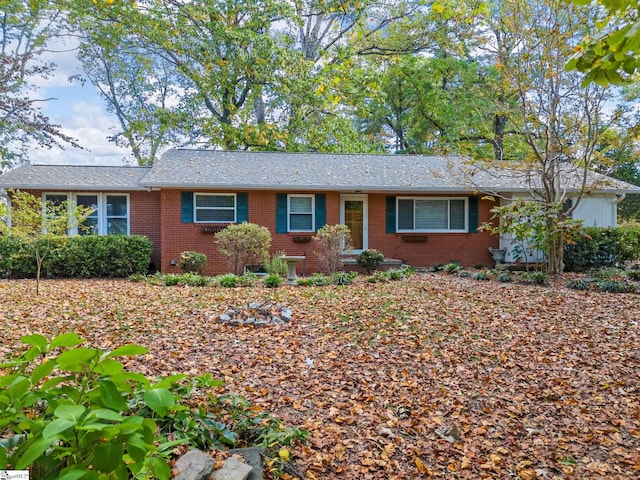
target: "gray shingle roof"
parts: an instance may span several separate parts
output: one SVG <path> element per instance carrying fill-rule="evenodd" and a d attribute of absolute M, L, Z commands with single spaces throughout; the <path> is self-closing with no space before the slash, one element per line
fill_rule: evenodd
<path fill-rule="evenodd" d="M 171 149 L 158 160 L 142 182 L 146 187 L 265 189 L 320 191 L 324 190 L 351 191 L 453 192 L 481 190 L 500 192 L 527 191 L 530 181 L 524 173 L 469 166 L 461 157 L 452 157 L 417 155 L 331 154 L 321 153 L 248 152 L 181 149 Z M 640 188 L 620 182 L 608 181 L 598 187 L 602 191 L 623 191 L 636 190 L 640 193 Z"/>
<path fill-rule="evenodd" d="M 49 190 L 59 189 L 64 190 L 85 190 L 89 191 L 98 190 L 128 191 L 145 189 L 139 182 L 151 167 L 98 166 L 75 165 L 71 166 L 59 165 L 24 165 L 0 175 L 0 188 L 42 189 Z"/>
<path fill-rule="evenodd" d="M 444 193 L 483 191 L 488 192 L 527 192 L 537 179 L 535 175 L 529 177 L 527 173 L 470 165 L 461 157 L 452 157 L 417 155 L 391 155 L 216 151 L 209 150 L 171 149 L 150 167 L 65 166 L 55 165 L 26 165 L 0 175 L 0 188 L 44 189 L 49 190 L 113 190 L 128 191 L 155 188 L 209 189 L 305 191 Z M 594 184 L 595 178 L 606 181 L 598 183 L 597 190 L 605 192 L 640 192 L 640 188 L 599 175 L 593 174 L 588 184 Z M 571 179 L 564 179 L 563 185 L 571 185 Z M 574 184 L 579 179 L 573 175 Z"/>

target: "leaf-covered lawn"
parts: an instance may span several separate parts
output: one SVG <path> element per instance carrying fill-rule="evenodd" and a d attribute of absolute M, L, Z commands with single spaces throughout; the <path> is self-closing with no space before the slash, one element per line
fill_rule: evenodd
<path fill-rule="evenodd" d="M 121 280 L 43 281 L 41 297 L 34 297 L 34 281 L 0 281 L 1 355 L 17 349 L 19 336 L 38 332 L 49 336 L 75 330 L 97 348 L 112 348 L 131 341 L 148 347 L 150 353 L 129 363 L 131 367 L 150 375 L 209 372 L 226 381 L 226 390 L 242 395 L 290 424 L 305 426 L 311 433 L 310 443 L 294 452 L 307 479 L 476 478 L 588 478 L 627 479 L 640 477 L 640 295 L 569 291 L 559 279 L 553 288 L 481 282 L 439 274 L 425 274 L 398 282 L 371 284 L 360 281 L 349 287 L 284 287 L 273 291 L 262 287 L 230 289 L 153 286 Z M 291 324 L 257 329 L 225 326 L 211 319 L 227 307 L 271 298 L 294 307 L 295 319 Z"/>

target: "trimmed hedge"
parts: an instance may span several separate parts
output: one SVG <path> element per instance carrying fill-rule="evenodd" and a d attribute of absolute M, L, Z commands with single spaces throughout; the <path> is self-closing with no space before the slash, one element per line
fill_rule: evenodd
<path fill-rule="evenodd" d="M 43 277 L 127 277 L 133 274 L 147 273 L 152 251 L 152 243 L 147 237 L 136 235 L 131 236 L 115 235 L 100 236 L 55 237 L 44 240 L 43 250 L 47 252 L 43 262 L 42 271 Z M 24 244 L 13 236 L 0 236 L 0 276 L 16 278 L 34 277 L 36 273 L 36 263 L 32 245 Z"/>
<path fill-rule="evenodd" d="M 622 267 L 629 263 L 640 259 L 640 229 L 634 226 L 610 228 L 589 227 L 584 229 L 585 235 L 580 236 L 574 244 L 565 244 L 564 259 L 565 271 L 583 271 L 591 268 L 612 267 Z"/>

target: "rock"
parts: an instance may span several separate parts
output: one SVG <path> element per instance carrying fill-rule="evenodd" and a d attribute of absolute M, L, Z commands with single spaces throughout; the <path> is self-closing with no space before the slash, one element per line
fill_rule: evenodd
<path fill-rule="evenodd" d="M 231 320 L 232 318 L 231 316 L 225 313 L 224 313 L 219 316 L 219 320 L 221 323 L 225 323 Z"/>
<path fill-rule="evenodd" d="M 280 315 L 282 319 L 283 320 L 288 323 L 292 321 L 293 319 L 293 311 L 290 307 L 285 307 L 281 309 Z"/>
<path fill-rule="evenodd" d="M 242 448 L 230 450 L 230 454 L 238 454 L 242 456 L 247 464 L 253 467 L 253 469 L 247 478 L 247 480 L 263 480 L 263 468 L 262 461 L 264 452 L 264 448 L 260 447 L 248 447 L 246 448 Z"/>
<path fill-rule="evenodd" d="M 215 465 L 215 462 L 212 457 L 197 449 L 193 449 L 181 456 L 175 463 L 174 468 L 178 473 L 174 478 L 174 480 L 208 480 Z"/>
<path fill-rule="evenodd" d="M 252 309 L 256 309 L 260 308 L 263 304 L 261 303 L 255 302 L 251 302 L 248 304 L 248 308 Z"/>
<path fill-rule="evenodd" d="M 232 326 L 239 326 L 244 324 L 243 320 L 236 318 L 233 319 L 229 321 L 229 323 Z"/>
<path fill-rule="evenodd" d="M 233 457 L 230 457 L 225 460 L 222 468 L 213 472 L 212 478 L 215 480 L 246 480 L 253 469 L 254 468 L 249 465 L 240 461 Z"/>
<path fill-rule="evenodd" d="M 254 326 L 257 327 L 263 327 L 267 325 L 268 323 L 268 321 L 267 320 L 259 319 L 255 321 Z"/>
<path fill-rule="evenodd" d="M 251 325 L 255 323 L 256 321 L 256 319 L 252 317 L 250 317 L 244 321 L 244 325 Z"/>
<path fill-rule="evenodd" d="M 275 316 L 271 318 L 271 322 L 274 324 L 285 324 L 286 322 L 282 319 L 276 316 Z"/>

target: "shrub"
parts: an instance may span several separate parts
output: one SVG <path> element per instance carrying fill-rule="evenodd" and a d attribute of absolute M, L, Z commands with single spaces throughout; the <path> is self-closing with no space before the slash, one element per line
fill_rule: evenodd
<path fill-rule="evenodd" d="M 634 270 L 630 270 L 626 271 L 626 276 L 630 279 L 634 281 L 639 281 L 640 279 L 640 270 L 636 269 L 632 269 Z"/>
<path fill-rule="evenodd" d="M 479 272 L 475 272 L 472 276 L 473 279 L 476 280 L 489 280 L 489 276 L 487 272 L 485 271 L 481 271 Z"/>
<path fill-rule="evenodd" d="M 458 276 L 464 278 L 469 278 L 471 277 L 471 273 L 465 270 L 461 270 L 458 272 Z"/>
<path fill-rule="evenodd" d="M 593 268 L 588 270 L 588 274 L 590 278 L 599 280 L 616 279 L 622 278 L 624 275 L 624 270 L 618 268 L 612 267 L 603 267 L 599 268 Z"/>
<path fill-rule="evenodd" d="M 390 280 L 388 272 L 384 271 L 375 271 L 374 274 L 367 279 L 370 283 L 382 283 L 387 282 Z"/>
<path fill-rule="evenodd" d="M 387 271 L 388 278 L 391 280 L 395 281 L 400 280 L 407 277 L 407 273 L 404 268 L 400 268 L 396 269 L 392 269 Z"/>
<path fill-rule="evenodd" d="M 212 284 L 212 280 L 211 277 L 201 275 L 194 273 L 186 273 L 177 276 L 179 286 L 180 285 L 184 285 L 188 286 L 199 287 L 208 286 Z"/>
<path fill-rule="evenodd" d="M 351 236 L 349 228 L 345 225 L 324 225 L 313 237 L 316 243 L 316 247 L 315 254 L 322 269 L 329 274 L 342 270 L 343 264 L 342 252 L 351 250 Z"/>
<path fill-rule="evenodd" d="M 601 291 L 611 293 L 629 293 L 635 291 L 635 287 L 628 283 L 622 281 L 616 280 L 603 280 L 595 282 L 595 287 Z"/>
<path fill-rule="evenodd" d="M 200 252 L 192 251 L 186 251 L 181 253 L 180 258 L 179 266 L 180 270 L 184 273 L 194 273 L 201 274 L 205 271 L 207 264 L 207 258 L 205 254 Z"/>
<path fill-rule="evenodd" d="M 42 268 L 43 277 L 101 277 L 126 278 L 134 274 L 143 274 L 147 272 L 151 257 L 152 243 L 147 237 L 137 235 L 127 236 L 119 235 L 95 236 L 54 237 L 47 239 L 48 255 L 43 259 Z M 31 251 L 31 246 L 12 236 L 0 236 L 0 274 L 16 278 L 36 276 L 36 262 Z"/>
<path fill-rule="evenodd" d="M 250 287 L 255 285 L 258 281 L 258 275 L 252 272 L 248 271 L 247 271 L 240 277 L 239 278 L 239 285 L 245 287 Z"/>
<path fill-rule="evenodd" d="M 227 274 L 221 276 L 217 278 L 217 282 L 220 286 L 228 288 L 232 288 L 237 287 L 240 282 L 240 277 L 234 274 Z"/>
<path fill-rule="evenodd" d="M 274 273 L 286 277 L 288 273 L 288 266 L 286 261 L 281 258 L 281 257 L 285 256 L 285 252 L 281 251 L 275 253 L 272 257 L 264 262 L 264 270 L 268 273 Z"/>
<path fill-rule="evenodd" d="M 502 283 L 507 283 L 512 282 L 513 279 L 511 273 L 508 271 L 502 271 L 497 274 L 497 280 Z"/>
<path fill-rule="evenodd" d="M 0 468 L 29 469 L 31 478 L 47 479 L 62 478 L 153 478 L 168 480 L 171 476 L 169 462 L 174 448 L 180 445 L 205 450 L 224 447 L 259 443 L 277 450 L 281 446 L 308 439 L 308 433 L 300 428 L 286 427 L 269 414 L 255 409 L 248 401 L 235 395 L 213 396 L 206 405 L 193 409 L 184 403 L 195 398 L 206 398 L 201 390 L 225 385 L 208 374 L 191 378 L 183 374 L 152 380 L 139 373 L 125 371 L 124 366 L 117 358 L 145 354 L 147 349 L 137 345 L 124 345 L 109 352 L 80 346 L 84 341 L 75 333 L 67 333 L 49 340 L 39 334 L 21 337 L 28 349 L 0 364 L 0 386 L 4 394 L 0 397 L 0 427 L 4 433 L 1 442 Z"/>
<path fill-rule="evenodd" d="M 626 227 L 605 228 L 591 227 L 583 229 L 582 235 L 573 242 L 565 246 L 564 257 L 566 271 L 582 271 L 592 268 L 624 266 L 628 262 L 640 259 L 640 229 L 630 226 Z"/>
<path fill-rule="evenodd" d="M 384 259 L 384 255 L 376 249 L 372 249 L 362 251 L 358 256 L 356 260 L 358 265 L 362 267 L 366 270 L 367 274 L 370 274 L 378 268 L 382 263 Z"/>
<path fill-rule="evenodd" d="M 453 274 L 457 272 L 463 268 L 457 263 L 449 263 L 444 266 L 444 271 L 449 274 Z"/>
<path fill-rule="evenodd" d="M 268 229 L 265 227 L 250 223 L 244 222 L 243 223 L 230 225 L 215 235 L 215 240 L 221 253 L 228 259 L 229 265 L 235 275 L 241 275 L 244 271 L 246 266 L 250 264 L 262 264 L 268 257 L 268 253 L 271 242 L 271 235 Z"/>
<path fill-rule="evenodd" d="M 331 277 L 328 275 L 321 273 L 317 272 L 312 274 L 310 278 L 315 286 L 323 286 L 330 285 L 331 283 Z"/>
<path fill-rule="evenodd" d="M 276 288 L 281 286 L 283 282 L 283 278 L 278 274 L 272 273 L 270 274 L 269 274 L 263 278 L 263 284 L 268 287 L 271 288 Z"/>
<path fill-rule="evenodd" d="M 592 282 L 588 279 L 577 279 L 573 280 L 569 280 L 566 284 L 567 287 L 572 289 L 581 291 L 588 290 L 590 287 Z"/>
<path fill-rule="evenodd" d="M 357 276 L 357 272 L 335 272 L 330 276 L 331 280 L 331 283 L 338 286 L 351 285 Z"/>
<path fill-rule="evenodd" d="M 550 278 L 548 274 L 544 272 L 540 271 L 534 271 L 532 272 L 520 272 L 518 279 L 520 282 L 525 283 L 543 285 L 549 285 Z"/>

